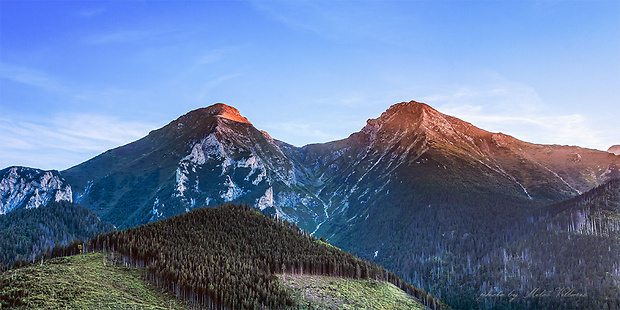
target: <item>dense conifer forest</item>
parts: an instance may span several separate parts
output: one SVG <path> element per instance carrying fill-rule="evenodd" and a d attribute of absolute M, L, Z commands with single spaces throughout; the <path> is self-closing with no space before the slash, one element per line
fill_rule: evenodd
<path fill-rule="evenodd" d="M 54 247 L 66 246 L 75 239 L 90 238 L 96 235 L 114 230 L 114 226 L 110 224 L 101 222 L 93 212 L 82 206 L 64 201 L 59 202 L 51 202 L 46 206 L 33 209 L 26 209 L 16 210 L 4 215 L 0 215 L 0 270 L 10 267 L 14 264 L 22 265 L 48 253 L 51 257 L 51 252 Z"/>
<path fill-rule="evenodd" d="M 146 268 L 149 280 L 198 306 L 217 309 L 257 309 L 265 307 L 270 309 L 293 308 L 298 307 L 279 283 L 275 274 L 302 274 L 327 275 L 346 278 L 387 280 L 419 299 L 432 309 L 448 309 L 441 301 L 412 286 L 381 267 L 358 258 L 309 235 L 294 224 L 262 214 L 245 206 L 226 204 L 216 208 L 203 208 L 157 222 L 121 231 L 117 231 L 97 236 L 85 244 L 85 251 L 102 250 L 120 254 L 118 258 L 128 265 Z"/>

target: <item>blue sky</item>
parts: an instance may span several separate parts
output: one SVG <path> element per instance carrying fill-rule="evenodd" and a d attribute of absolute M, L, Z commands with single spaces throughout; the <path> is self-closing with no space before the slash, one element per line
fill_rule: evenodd
<path fill-rule="evenodd" d="M 620 1 L 285 1 L 0 1 L 0 168 L 14 165 L 63 170 L 109 149 L 135 140 L 191 110 L 220 102 L 236 107 L 259 129 L 268 131 L 272 137 L 297 145 L 341 139 L 362 128 L 368 118 L 376 118 L 393 103 L 414 100 L 424 102 L 444 113 L 456 116 L 486 130 L 506 133 L 528 142 L 573 145 L 604 150 L 620 140 Z"/>

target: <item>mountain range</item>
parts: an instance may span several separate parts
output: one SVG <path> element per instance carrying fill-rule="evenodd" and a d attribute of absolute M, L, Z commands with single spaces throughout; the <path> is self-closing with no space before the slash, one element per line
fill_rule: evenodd
<path fill-rule="evenodd" d="M 540 226 L 556 218 L 573 219 L 584 211 L 574 206 L 557 213 L 557 204 L 581 195 L 620 176 L 620 156 L 613 153 L 568 146 L 531 144 L 501 133 L 491 133 L 459 119 L 443 114 L 425 104 L 412 101 L 394 104 L 378 118 L 368 120 L 367 125 L 346 139 L 297 147 L 275 139 L 257 129 L 233 107 L 220 104 L 192 111 L 136 141 L 108 151 L 64 171 L 43 171 L 31 168 L 11 167 L 0 171 L 0 211 L 5 213 L 22 208 L 35 208 L 54 200 L 67 200 L 82 204 L 94 212 L 101 220 L 124 229 L 166 218 L 204 206 L 214 206 L 231 201 L 247 204 L 263 212 L 283 218 L 345 250 L 384 266 L 404 279 L 424 288 L 457 308 L 478 307 L 480 293 L 492 287 L 515 287 L 513 281 L 528 282 L 514 289 L 526 290 L 541 284 L 533 276 L 523 281 L 519 273 L 487 272 L 490 267 L 510 261 L 508 252 L 526 247 L 539 254 L 546 250 L 532 246 L 541 235 L 548 236 L 550 231 Z M 610 249 L 617 244 L 617 230 L 612 229 L 609 237 L 594 239 L 596 249 Z M 586 285 L 569 289 L 585 288 L 617 298 L 619 293 Z M 612 208 L 605 218 L 615 228 L 618 211 Z M 486 306 L 505 308 L 508 304 L 486 298 Z M 615 275 L 601 280 L 607 283 L 618 282 L 617 266 Z M 562 299 L 555 298 L 556 304 L 540 304 L 554 308 Z M 568 249 L 578 245 L 568 242 Z M 602 236 L 599 230 L 591 235 Z"/>

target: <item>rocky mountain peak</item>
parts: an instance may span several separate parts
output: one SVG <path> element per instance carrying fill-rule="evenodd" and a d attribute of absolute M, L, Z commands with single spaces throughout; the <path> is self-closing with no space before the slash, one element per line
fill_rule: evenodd
<path fill-rule="evenodd" d="M 208 119 L 214 118 L 231 120 L 240 123 L 251 124 L 247 119 L 241 115 L 237 109 L 222 103 L 217 103 L 207 107 L 197 109 L 187 113 L 171 123 L 167 127 L 169 126 L 178 130 L 195 130 L 205 124 Z"/>
<path fill-rule="evenodd" d="M 414 121 L 440 114 L 442 114 L 431 107 L 423 103 L 418 102 L 414 101 L 408 102 L 403 102 L 395 104 L 391 106 L 377 119 L 382 122 L 397 121 Z"/>
<path fill-rule="evenodd" d="M 201 112 L 209 116 L 213 116 L 220 117 L 232 120 L 238 122 L 251 124 L 247 119 L 241 115 L 239 111 L 235 108 L 222 103 L 217 103 L 211 106 L 201 109 L 200 108 Z"/>
<path fill-rule="evenodd" d="M 393 105 L 378 118 L 368 120 L 365 128 L 361 131 L 368 135 L 375 136 L 379 131 L 393 134 L 398 133 L 405 134 L 407 133 L 424 134 L 429 138 L 435 140 L 448 140 L 452 141 L 465 139 L 468 140 L 472 137 L 488 133 L 466 122 L 448 115 L 446 115 L 423 103 L 412 101 L 409 102 L 403 102 Z"/>
<path fill-rule="evenodd" d="M 413 124 L 419 123 L 420 119 L 424 116 L 426 110 L 431 108 L 423 103 L 419 103 L 414 101 L 404 102 L 393 105 L 387 110 L 381 114 L 381 116 L 375 119 L 371 119 L 367 120 L 367 125 L 362 130 L 365 134 L 373 135 L 382 128 L 389 127 L 407 127 Z"/>

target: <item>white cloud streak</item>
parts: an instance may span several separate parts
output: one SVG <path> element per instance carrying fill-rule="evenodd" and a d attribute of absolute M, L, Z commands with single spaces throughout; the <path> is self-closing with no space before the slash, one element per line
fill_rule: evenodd
<path fill-rule="evenodd" d="M 154 126 L 149 124 L 118 119 L 110 116 L 90 114 L 73 114 L 69 115 L 59 116 L 47 122 L 19 121 L 0 118 L 0 146 L 0 168 L 12 165 L 22 165 L 27 166 L 39 163 L 46 165 L 52 163 L 59 166 L 49 167 L 36 166 L 37 168 L 52 169 L 62 169 L 67 168 L 96 155 L 108 149 L 131 142 L 147 134 Z M 42 157 L 56 156 L 57 158 L 51 159 Z"/>
<path fill-rule="evenodd" d="M 18 66 L 2 62 L 4 63 L 0 63 L 0 78 L 36 87 L 53 92 L 61 92 L 66 90 L 55 78 L 43 72 L 34 69 Z"/>
<path fill-rule="evenodd" d="M 610 141 L 605 140 L 605 133 L 597 130 L 593 119 L 586 113 L 574 113 L 558 110 L 551 110 L 534 89 L 522 83 L 504 81 L 498 85 L 494 85 L 486 89 L 471 87 L 459 87 L 452 91 L 424 97 L 422 101 L 430 104 L 443 113 L 457 117 L 483 129 L 496 132 L 502 132 L 531 143 L 574 145 L 605 150 Z"/>
<path fill-rule="evenodd" d="M 409 30 L 406 26 L 411 23 L 410 16 L 391 11 L 390 18 L 386 18 L 386 7 L 379 2 L 321 1 L 302 1 L 252 1 L 254 8 L 259 12 L 293 29 L 297 29 L 313 33 L 325 39 L 337 42 L 370 40 L 384 42 L 397 43 L 405 37 Z"/>

